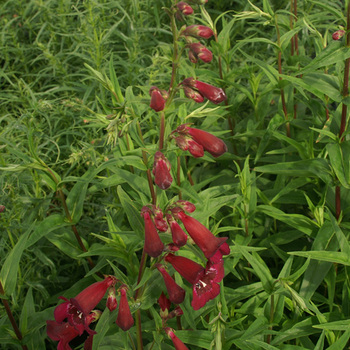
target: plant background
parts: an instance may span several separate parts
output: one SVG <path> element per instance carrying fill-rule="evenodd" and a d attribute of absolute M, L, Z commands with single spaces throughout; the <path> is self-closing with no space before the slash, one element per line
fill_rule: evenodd
<path fill-rule="evenodd" d="M 175 333 L 192 349 L 340 349 L 346 347 L 350 336 L 349 271 L 349 197 L 350 179 L 348 131 L 339 134 L 342 110 L 350 102 L 343 89 L 346 61 L 350 55 L 345 39 L 332 41 L 331 34 L 346 24 L 346 10 L 343 1 L 298 0 L 298 14 L 291 24 L 290 1 L 209 1 L 205 7 L 216 24 L 220 42 L 208 41 L 215 58 L 209 65 L 193 65 L 184 56 L 179 71 L 180 77 L 195 76 L 226 89 L 229 106 L 206 105 L 204 111 L 198 111 L 199 106 L 179 95 L 167 117 L 166 136 L 179 124 L 187 121 L 224 139 L 230 151 L 215 161 L 207 155 L 200 161 L 190 157 L 182 164 L 181 189 L 184 198 L 197 204 L 196 218 L 217 234 L 228 236 L 232 254 L 225 258 L 225 277 L 220 297 L 194 313 L 187 298 L 184 303 L 183 330 Z M 153 85 L 166 88 L 171 74 L 171 35 L 168 18 L 162 9 L 163 2 L 146 0 L 120 1 L 99 0 L 79 1 L 7 0 L 0 3 L 0 63 L 0 203 L 6 207 L 0 218 L 0 282 L 29 349 L 55 349 L 55 344 L 46 338 L 45 323 L 52 318 L 58 295 L 73 296 L 95 280 L 93 274 L 99 270 L 121 277 L 135 287 L 143 236 L 143 223 L 138 211 L 151 201 L 145 171 L 151 165 L 151 154 L 155 152 L 159 125 L 158 117 L 149 107 L 149 87 Z M 159 273 L 147 270 L 144 282 L 147 287 L 140 303 L 131 304 L 133 312 L 141 306 L 145 348 L 171 349 L 171 343 L 161 332 L 156 301 L 161 283 Z M 110 321 L 116 316 L 105 314 L 96 326 L 100 333 L 93 343 L 95 349 L 130 348 L 129 338 Z M 0 348 L 20 349 L 6 314 L 1 305 L 0 328 Z M 159 205 L 163 206 L 179 189 L 173 186 L 167 195 L 158 190 Z M 78 230 L 88 251 L 84 253 L 75 240 L 72 225 Z M 300 52 L 291 54 L 291 42 L 296 33 Z M 175 165 L 176 147 L 169 143 L 169 160 Z M 149 164 L 145 165 L 141 157 L 143 148 L 149 153 Z M 66 197 L 70 218 L 63 208 L 60 193 Z M 222 58 L 223 78 L 219 73 L 218 56 Z M 282 76 L 278 71 L 278 51 L 281 55 Z M 97 267 L 91 270 L 87 261 L 89 255 Z M 143 141 L 138 134 L 138 122 L 143 132 Z M 281 90 L 287 103 L 282 104 Z M 196 19 L 203 18 L 197 10 Z"/>

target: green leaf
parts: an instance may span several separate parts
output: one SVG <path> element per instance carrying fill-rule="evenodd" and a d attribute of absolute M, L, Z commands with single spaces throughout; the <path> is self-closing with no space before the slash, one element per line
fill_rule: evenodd
<path fill-rule="evenodd" d="M 27 230 L 25 233 L 21 235 L 18 241 L 5 260 L 0 273 L 0 280 L 6 295 L 9 296 L 15 291 L 20 260 L 27 243 L 28 238 L 34 227 L 34 222 Z"/>
<path fill-rule="evenodd" d="M 110 327 L 111 320 L 115 318 L 116 318 L 115 312 L 111 313 L 108 309 L 109 308 L 105 308 L 104 312 L 102 314 L 99 319 L 97 324 L 95 330 L 98 333 L 94 335 L 93 339 L 93 343 L 92 350 L 96 350 L 99 349 L 100 344 L 103 340 L 106 334 Z"/>
<path fill-rule="evenodd" d="M 116 96 L 112 95 L 115 97 L 116 97 L 118 103 L 124 103 L 124 97 L 121 91 L 121 90 L 117 76 L 114 68 L 113 61 L 113 55 L 112 53 L 109 63 L 109 73 L 113 89 L 114 93 L 115 91 Z"/>
<path fill-rule="evenodd" d="M 301 251 L 296 251 L 292 252 L 287 253 L 289 254 L 304 257 L 317 260 L 346 265 L 346 266 L 350 266 L 350 256 L 342 252 L 320 251 L 311 251 L 307 252 Z"/>
<path fill-rule="evenodd" d="M 251 255 L 247 249 L 243 246 L 236 245 L 236 246 L 240 252 L 250 264 L 251 265 L 253 269 L 255 274 L 258 276 L 261 281 L 265 291 L 269 294 L 272 292 L 274 283 L 274 279 L 271 274 L 270 271 L 265 263 L 257 253 L 253 251 Z"/>
<path fill-rule="evenodd" d="M 350 188 L 350 180 L 349 167 L 348 162 L 349 164 L 349 158 L 344 158 L 341 146 L 337 143 L 329 143 L 325 146 L 329 154 L 329 157 L 330 163 L 338 179 L 342 185 L 343 186 L 348 189 Z"/>
<path fill-rule="evenodd" d="M 331 41 L 324 50 L 305 67 L 300 70 L 297 74 L 305 74 L 309 72 L 312 72 L 319 68 L 332 65 L 339 62 L 343 62 L 350 57 L 350 48 L 346 47 L 341 41 Z"/>
<path fill-rule="evenodd" d="M 28 248 L 35 244 L 38 240 L 47 235 L 55 230 L 68 226 L 71 224 L 66 221 L 65 217 L 60 214 L 52 214 L 46 218 L 38 224 L 36 226 L 34 231 L 27 241 L 26 244 L 26 248 Z"/>
<path fill-rule="evenodd" d="M 204 349 L 209 349 L 211 343 L 213 339 L 213 335 L 210 331 L 200 330 L 193 330 L 185 331 L 187 330 L 182 330 L 180 331 L 176 331 L 175 334 L 186 344 L 194 345 L 200 347 Z"/>
<path fill-rule="evenodd" d="M 131 227 L 137 233 L 139 237 L 143 240 L 144 236 L 144 226 L 143 221 L 140 214 L 140 209 L 137 208 L 134 203 L 130 198 L 127 193 L 123 190 L 121 186 L 118 186 L 117 191 L 121 204 L 126 214 Z"/>
<path fill-rule="evenodd" d="M 274 207 L 265 205 L 261 205 L 257 207 L 257 210 L 263 213 L 283 222 L 288 225 L 293 227 L 298 230 L 305 233 L 305 234 L 310 235 L 314 232 L 317 227 L 317 225 L 314 221 L 307 217 L 303 215 L 299 214 L 288 214 Z"/>
<path fill-rule="evenodd" d="M 279 174 L 291 176 L 295 176 L 308 177 L 306 176 L 318 177 L 326 183 L 332 183 L 331 169 L 330 168 L 328 162 L 324 159 L 317 158 L 317 159 L 300 160 L 300 161 L 272 164 L 255 167 L 254 171 L 265 173 Z"/>
<path fill-rule="evenodd" d="M 71 216 L 74 225 L 80 220 L 83 210 L 83 206 L 86 195 L 87 190 L 89 183 L 94 179 L 96 169 L 90 167 L 85 173 L 77 182 L 73 187 L 69 193 L 66 200 L 67 206 Z"/>

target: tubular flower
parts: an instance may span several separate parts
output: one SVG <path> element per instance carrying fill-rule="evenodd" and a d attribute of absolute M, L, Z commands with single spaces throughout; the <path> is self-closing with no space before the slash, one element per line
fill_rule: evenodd
<path fill-rule="evenodd" d="M 199 144 L 208 152 L 212 155 L 212 156 L 217 157 L 221 156 L 223 153 L 227 152 L 227 148 L 226 144 L 222 140 L 211 134 L 205 131 L 198 129 L 189 127 L 187 130 L 188 130 L 188 134 L 192 136 L 193 140 L 197 142 Z"/>
<path fill-rule="evenodd" d="M 169 300 L 174 304 L 178 304 L 182 303 L 185 297 L 185 290 L 179 286 L 178 286 L 174 280 L 165 269 L 163 266 L 157 266 L 158 271 L 162 274 L 166 287 L 169 296 Z"/>
<path fill-rule="evenodd" d="M 176 216 L 181 220 L 184 225 L 186 230 L 193 240 L 203 252 L 207 259 L 211 258 L 219 249 L 222 244 L 224 244 L 228 237 L 217 237 L 213 235 L 211 231 L 210 231 L 203 225 L 200 222 L 193 218 L 180 211 Z"/>
<path fill-rule="evenodd" d="M 164 109 L 165 105 L 165 99 L 162 94 L 160 90 L 156 87 L 151 87 L 150 92 L 151 99 L 150 103 L 150 107 L 157 112 L 161 111 Z"/>
<path fill-rule="evenodd" d="M 198 25 L 194 24 L 196 25 L 191 25 L 186 28 L 185 29 L 182 33 L 182 35 L 187 36 L 189 36 L 197 38 L 203 38 L 207 39 L 211 37 L 213 34 L 213 33 L 212 29 L 206 26 L 202 25 Z"/>
<path fill-rule="evenodd" d="M 171 214 L 167 214 L 166 217 L 171 230 L 172 238 L 173 241 L 176 246 L 180 247 L 185 245 L 187 241 L 187 236 L 178 223 L 176 222 Z"/>
<path fill-rule="evenodd" d="M 227 151 L 227 147 L 225 143 L 220 139 L 213 135 L 205 131 L 198 129 L 189 127 L 187 124 L 182 124 L 175 129 L 171 134 L 171 137 L 174 138 L 177 145 L 180 149 L 185 150 L 189 150 L 192 155 L 196 157 L 200 157 L 204 155 L 204 150 L 205 150 L 215 157 L 219 157 L 220 156 Z"/>
<path fill-rule="evenodd" d="M 176 350 L 189 350 L 187 346 L 175 335 L 173 331 L 170 328 L 166 330 L 167 334 L 171 339 L 174 345 Z"/>
<path fill-rule="evenodd" d="M 157 186 L 164 190 L 168 189 L 171 185 L 173 179 L 170 173 L 170 169 L 171 169 L 170 163 L 166 157 L 159 151 L 158 150 L 155 154 L 154 158 L 153 171 L 152 171 L 155 177 L 155 182 Z"/>
<path fill-rule="evenodd" d="M 56 322 L 60 323 L 67 319 L 69 324 L 75 327 L 80 336 L 85 329 L 90 334 L 95 334 L 95 332 L 88 327 L 87 318 L 91 311 L 101 300 L 109 287 L 115 285 L 116 281 L 116 278 L 112 276 L 107 276 L 104 280 L 94 283 L 86 288 L 75 297 L 69 300 L 63 297 L 59 297 L 65 301 L 65 302 L 57 306 L 54 311 L 54 317 Z"/>
<path fill-rule="evenodd" d="M 134 324 L 134 320 L 131 314 L 131 313 L 126 294 L 125 286 L 120 289 L 121 295 L 119 304 L 119 308 L 116 323 L 122 330 L 126 331 L 130 329 L 133 325 Z"/>
<path fill-rule="evenodd" d="M 200 43 L 193 43 L 188 45 L 189 49 L 189 58 L 192 63 L 197 63 L 199 59 L 206 63 L 207 63 L 211 62 L 213 57 L 212 52 L 203 45 Z"/>
<path fill-rule="evenodd" d="M 175 270 L 191 284 L 193 285 L 194 284 L 198 281 L 198 277 L 203 273 L 205 269 L 202 266 L 195 262 L 190 259 L 181 256 L 177 256 L 173 254 L 169 254 L 165 256 L 164 260 L 172 265 Z"/>
<path fill-rule="evenodd" d="M 76 337 L 80 335 L 78 330 L 72 325 L 67 322 L 60 323 L 55 321 L 48 320 L 46 321 L 47 325 L 47 334 L 51 339 L 55 341 L 59 341 L 57 348 L 59 350 L 72 350 L 68 343 Z M 100 317 L 101 313 L 96 311 L 94 311 L 86 317 L 86 323 L 88 326 L 92 322 L 96 321 Z M 93 333 L 90 337 L 89 341 L 86 341 L 83 349 L 88 350 L 92 349 L 92 345 Z"/>
<path fill-rule="evenodd" d="M 193 13 L 193 9 L 192 8 L 188 3 L 181 1 L 176 5 L 178 9 L 183 15 L 188 16 L 186 15 L 191 15 Z"/>
<path fill-rule="evenodd" d="M 334 40 L 338 40 L 342 38 L 344 36 L 345 32 L 344 30 L 339 30 L 335 32 L 332 35 L 332 39 Z"/>
<path fill-rule="evenodd" d="M 146 253 L 152 257 L 158 257 L 162 252 L 164 248 L 164 245 L 159 236 L 155 225 L 152 220 L 149 212 L 149 208 L 145 207 L 142 208 L 141 215 L 143 216 L 145 225 L 145 238 L 144 249 Z"/>
<path fill-rule="evenodd" d="M 201 95 L 209 100 L 214 103 L 217 104 L 226 100 L 227 98 L 223 90 L 224 89 L 219 88 L 203 82 L 193 79 L 195 78 L 189 77 L 191 78 L 187 78 L 182 81 L 182 85 L 185 86 L 189 87 L 198 91 Z"/>
<path fill-rule="evenodd" d="M 218 283 L 221 281 L 224 276 L 223 269 L 223 260 L 215 264 L 210 261 L 209 260 L 205 268 L 193 261 L 187 258 L 170 254 L 165 257 L 165 261 L 170 263 L 176 271 L 192 285 L 193 293 L 192 306 L 194 310 L 197 310 L 204 306 L 207 302 L 215 298 L 220 292 L 220 287 Z"/>

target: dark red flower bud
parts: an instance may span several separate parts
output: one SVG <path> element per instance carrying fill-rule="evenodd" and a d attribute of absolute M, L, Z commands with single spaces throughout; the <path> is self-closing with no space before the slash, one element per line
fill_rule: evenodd
<path fill-rule="evenodd" d="M 171 185 L 173 179 L 170 173 L 170 169 L 171 169 L 170 163 L 166 157 L 159 151 L 158 150 L 155 154 L 154 158 L 153 171 L 152 171 L 155 177 L 155 182 L 157 186 L 164 190 L 168 189 Z"/>
<path fill-rule="evenodd" d="M 5 206 L 4 205 L 0 205 L 0 213 L 4 212 L 5 210 Z"/>
<path fill-rule="evenodd" d="M 182 135 L 177 135 L 179 136 L 174 137 L 176 143 L 179 148 L 185 151 L 187 150 L 196 158 L 202 157 L 204 154 L 204 150 L 202 146 L 190 138 Z"/>
<path fill-rule="evenodd" d="M 175 335 L 173 331 L 170 328 L 167 330 L 166 331 L 168 335 L 171 339 L 174 345 L 176 350 L 189 350 L 187 346 Z"/>
<path fill-rule="evenodd" d="M 144 249 L 146 253 L 152 257 L 158 257 L 162 252 L 164 248 L 164 245 L 159 236 L 155 225 L 152 220 L 149 212 L 149 208 L 145 207 L 144 207 L 141 212 L 142 217 L 143 215 L 145 226 L 145 238 Z M 145 210 L 143 209 L 146 208 Z"/>
<path fill-rule="evenodd" d="M 338 40 L 342 38 L 344 36 L 345 32 L 344 30 L 339 30 L 335 32 L 332 35 L 332 39 L 334 40 Z"/>
<path fill-rule="evenodd" d="M 171 230 L 172 235 L 172 239 L 175 245 L 176 245 L 179 247 L 183 246 L 186 244 L 187 240 L 187 235 L 182 229 L 179 224 L 175 221 L 172 215 L 168 214 L 167 213 L 166 217 Z"/>
<path fill-rule="evenodd" d="M 193 43 L 188 45 L 189 49 L 189 58 L 192 63 L 197 63 L 198 59 L 199 59 L 206 63 L 211 62 L 211 61 L 213 57 L 212 52 L 203 45 L 200 43 Z"/>
<path fill-rule="evenodd" d="M 165 269 L 162 265 L 157 265 L 157 267 L 158 271 L 162 274 L 166 287 L 169 296 L 169 300 L 174 304 L 178 304 L 182 303 L 185 297 L 185 290 L 179 286 L 178 286 L 174 280 Z"/>
<path fill-rule="evenodd" d="M 198 103 L 200 103 L 204 101 L 204 97 L 197 91 L 187 86 L 184 86 L 183 84 L 183 89 L 186 96 L 187 97 L 193 100 Z"/>
<path fill-rule="evenodd" d="M 198 129 L 189 127 L 188 130 L 189 135 L 191 135 L 194 141 L 195 141 L 199 144 L 208 152 L 212 155 L 212 156 L 217 157 L 221 156 L 223 153 L 227 152 L 227 147 L 225 143 L 220 139 L 213 135 L 205 131 Z"/>
<path fill-rule="evenodd" d="M 190 213 L 194 212 L 196 209 L 195 205 L 192 203 L 188 201 L 184 200 L 179 200 L 175 202 L 175 205 L 180 207 L 184 210 Z"/>
<path fill-rule="evenodd" d="M 178 9 L 183 15 L 188 16 L 186 15 L 191 15 L 193 12 L 193 10 L 191 6 L 185 2 L 182 1 L 180 2 L 176 5 Z"/>
<path fill-rule="evenodd" d="M 126 331 L 130 329 L 133 325 L 134 324 L 134 320 L 131 314 L 130 308 L 128 302 L 125 288 L 123 286 L 120 291 L 121 295 L 119 304 L 119 308 L 116 323 L 122 330 Z"/>
<path fill-rule="evenodd" d="M 195 25 L 197 24 L 189 26 L 182 32 L 182 35 L 186 36 L 190 36 L 198 38 L 203 38 L 207 39 L 211 37 L 213 35 L 213 31 L 209 27 L 202 25 Z"/>
<path fill-rule="evenodd" d="M 108 293 L 106 305 L 109 310 L 112 311 L 116 309 L 117 307 L 117 303 L 115 287 L 113 286 L 109 288 Z"/>
<path fill-rule="evenodd" d="M 157 301 L 162 311 L 169 310 L 171 306 L 171 302 L 166 296 L 163 292 L 162 292 L 160 296 Z"/>
<path fill-rule="evenodd" d="M 203 96 L 211 101 L 216 104 L 217 104 L 226 100 L 227 98 L 223 90 L 224 89 L 219 88 L 203 82 L 193 79 L 195 78 L 189 77 L 191 78 L 187 78 L 182 82 L 183 86 L 186 86 L 196 90 Z"/>
<path fill-rule="evenodd" d="M 154 205 L 152 205 L 152 209 L 154 216 L 154 221 L 157 229 L 162 232 L 166 232 L 168 229 L 168 225 L 163 216 L 163 214 L 162 210 Z"/>
<path fill-rule="evenodd" d="M 163 110 L 165 106 L 165 102 L 166 102 L 160 90 L 156 87 L 151 87 L 150 92 L 151 98 L 150 107 L 157 112 L 158 112 Z"/>
<path fill-rule="evenodd" d="M 217 237 L 212 234 L 205 226 L 195 219 L 187 215 L 183 212 L 179 212 L 178 217 L 184 225 L 186 230 L 193 240 L 203 252 L 206 258 L 210 258 L 218 251 L 220 247 L 227 239 L 227 237 Z"/>

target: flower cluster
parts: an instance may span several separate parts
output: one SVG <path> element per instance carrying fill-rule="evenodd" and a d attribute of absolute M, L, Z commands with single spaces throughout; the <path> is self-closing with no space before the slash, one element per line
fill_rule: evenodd
<path fill-rule="evenodd" d="M 222 256 L 229 254 L 230 250 L 228 244 L 226 243 L 227 237 L 217 237 L 196 219 L 186 214 L 185 211 L 191 213 L 195 210 L 195 206 L 187 201 L 181 200 L 166 208 L 166 214 L 167 224 L 165 221 L 161 210 L 154 206 L 142 208 L 142 213 L 145 223 L 145 244 L 144 249 L 150 256 L 155 258 L 160 256 L 166 249 L 158 234 L 158 230 L 164 232 L 169 230 L 168 225 L 169 225 L 172 237 L 173 243 L 167 250 L 168 251 L 164 257 L 164 261 L 171 264 L 176 271 L 192 285 L 193 293 L 192 307 L 197 310 L 204 306 L 208 301 L 213 299 L 220 293 L 219 282 L 224 278 L 223 261 Z M 190 237 L 203 253 L 207 260 L 205 267 L 187 258 L 172 253 L 187 243 L 187 235 L 177 221 L 181 221 Z M 170 275 L 162 264 L 157 264 L 156 267 L 163 277 L 170 301 L 175 304 L 179 304 L 183 302 L 185 295 L 184 289 L 180 287 Z"/>
<path fill-rule="evenodd" d="M 85 350 L 92 349 L 92 345 L 93 337 L 96 332 L 88 327 L 90 324 L 98 319 L 102 313 L 100 310 L 93 310 L 100 302 L 108 290 L 108 296 L 106 305 L 110 311 L 116 310 L 118 304 L 116 299 L 115 290 L 115 286 L 117 279 L 113 276 L 106 276 L 104 280 L 94 283 L 83 290 L 74 298 L 68 299 L 61 296 L 60 299 L 65 300 L 54 309 L 54 321 L 50 320 L 47 321 L 47 333 L 50 338 L 55 341 L 59 341 L 58 349 L 67 350 L 71 349 L 68 343 L 78 336 L 82 335 L 86 331 L 89 335 L 84 345 Z M 127 286 L 123 285 L 119 288 L 121 294 L 116 324 L 125 331 L 131 328 L 134 323 L 126 295 Z"/>

